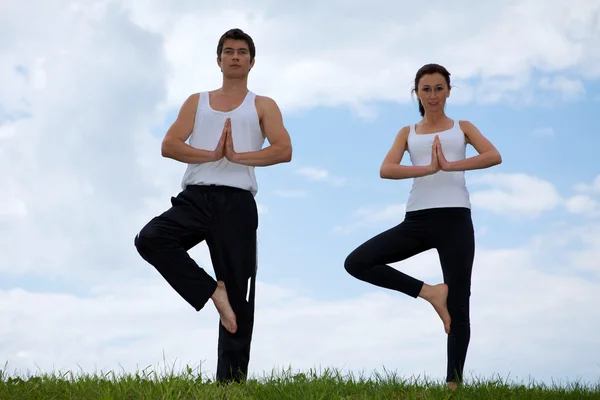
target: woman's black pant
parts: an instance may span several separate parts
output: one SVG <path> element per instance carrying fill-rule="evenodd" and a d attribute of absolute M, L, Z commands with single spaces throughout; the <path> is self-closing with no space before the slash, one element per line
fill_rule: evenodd
<path fill-rule="evenodd" d="M 475 247 L 474 232 L 470 208 L 436 208 L 407 212 L 404 221 L 398 225 L 373 237 L 354 250 L 345 261 L 345 268 L 349 274 L 360 280 L 385 288 L 398 291 L 417 299 L 424 282 L 414 278 L 387 265 L 391 263 L 398 262 L 430 249 L 437 249 L 443 274 L 443 278 L 449 289 L 447 304 L 451 320 L 451 329 L 447 341 L 447 365 L 446 382 L 462 382 L 464 366 L 470 337 L 470 313 L 469 308 L 472 270 Z"/>

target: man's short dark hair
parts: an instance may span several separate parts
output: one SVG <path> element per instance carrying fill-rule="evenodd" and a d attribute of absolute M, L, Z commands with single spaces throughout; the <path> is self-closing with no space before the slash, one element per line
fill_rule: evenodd
<path fill-rule="evenodd" d="M 254 43 L 252 38 L 248 34 L 237 28 L 229 30 L 222 35 L 218 43 L 217 50 L 217 55 L 220 59 L 223 48 L 224 43 L 227 39 L 238 40 L 242 40 L 246 42 L 248 46 L 250 55 L 250 62 L 254 59 L 256 51 Z"/>

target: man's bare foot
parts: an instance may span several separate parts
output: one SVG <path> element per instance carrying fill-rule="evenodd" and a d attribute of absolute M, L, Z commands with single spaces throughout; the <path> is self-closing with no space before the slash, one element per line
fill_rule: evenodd
<path fill-rule="evenodd" d="M 447 306 L 448 286 L 445 284 L 440 284 L 432 286 L 424 284 L 419 296 L 420 297 L 428 301 L 433 307 L 443 321 L 445 331 L 448 335 L 450 332 L 451 318 L 449 314 Z"/>
<path fill-rule="evenodd" d="M 449 390 L 454 391 L 457 389 L 458 385 L 454 382 L 447 382 L 447 386 Z"/>
<path fill-rule="evenodd" d="M 231 333 L 235 333 L 237 330 L 236 316 L 229 302 L 224 282 L 218 280 L 216 289 L 211 298 L 214 303 L 216 308 L 220 315 L 220 319 L 225 329 Z"/>

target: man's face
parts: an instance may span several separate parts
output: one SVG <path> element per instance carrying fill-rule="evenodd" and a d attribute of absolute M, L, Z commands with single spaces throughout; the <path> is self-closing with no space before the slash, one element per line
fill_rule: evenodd
<path fill-rule="evenodd" d="M 237 78 L 246 76 L 254 63 L 254 60 L 250 61 L 250 52 L 247 43 L 243 40 L 239 40 L 227 39 L 224 43 L 220 61 L 218 59 L 217 61 L 224 75 L 228 77 L 235 77 Z"/>

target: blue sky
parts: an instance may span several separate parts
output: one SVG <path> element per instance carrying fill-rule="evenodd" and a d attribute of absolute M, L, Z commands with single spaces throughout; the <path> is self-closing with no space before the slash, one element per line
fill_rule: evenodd
<path fill-rule="evenodd" d="M 555 3 L 543 11 L 535 0 L 498 4 L 432 2 L 428 13 L 405 1 L 394 6 L 389 15 L 415 15 L 411 20 L 380 19 L 377 2 L 350 1 L 342 14 L 329 5 L 283 6 L 265 1 L 226 10 L 215 4 L 187 4 L 185 13 L 161 2 L 110 1 L 91 7 L 58 0 L 42 6 L 10 1 L 0 5 L 0 27 L 17 40 L 0 43 L 0 247 L 0 350 L 11 371 L 68 369 L 88 371 L 124 368 L 130 372 L 149 365 L 161 367 L 164 353 L 170 362 L 198 364 L 210 375 L 216 363 L 216 313 L 212 307 L 195 314 L 135 252 L 132 238 L 149 219 L 164 210 L 178 190 L 185 166 L 160 157 L 160 141 L 184 99 L 192 92 L 216 88 L 221 82 L 214 52 L 219 35 L 234 25 L 248 31 L 258 44 L 257 64 L 250 77 L 250 89 L 274 98 L 280 105 L 294 145 L 294 158 L 290 164 L 258 169 L 260 214 L 258 307 L 251 373 L 289 366 L 300 369 L 323 365 L 349 370 L 393 369 L 408 377 L 422 374 L 441 379 L 445 370 L 445 338 L 440 320 L 428 304 L 356 281 L 343 270 L 345 255 L 369 238 L 401 221 L 411 182 L 379 179 L 379 166 L 400 127 L 418 121 L 419 113 L 410 93 L 414 73 L 423 63 L 438 62 L 449 68 L 455 85 L 446 111 L 451 118 L 471 120 L 501 151 L 503 164 L 492 169 L 467 173 L 477 237 L 472 303 L 472 335 L 466 374 L 542 380 L 596 380 L 600 369 L 599 311 L 591 307 L 600 289 L 600 170 L 597 158 L 600 93 L 600 32 L 594 22 L 600 7 L 589 2 Z M 433 284 L 442 281 L 436 254 L 430 251 L 393 266 Z M 205 244 L 190 252 L 197 261 L 212 271 Z"/>

